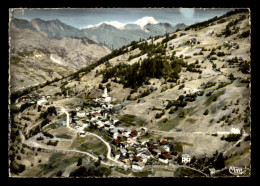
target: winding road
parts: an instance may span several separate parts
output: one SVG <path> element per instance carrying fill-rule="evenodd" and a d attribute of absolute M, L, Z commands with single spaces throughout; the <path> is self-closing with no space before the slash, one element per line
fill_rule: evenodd
<path fill-rule="evenodd" d="M 149 131 L 153 133 L 168 134 L 183 134 L 181 135 L 188 134 L 196 134 L 200 135 L 202 134 L 207 135 L 214 134 L 218 133 L 216 134 L 227 134 L 225 135 L 231 134 L 231 131 L 222 131 L 206 132 L 202 132 L 198 131 L 194 132 L 186 132 L 182 131 L 178 132 L 177 131 L 175 132 L 171 131 L 173 132 L 169 131 L 169 132 L 167 131 L 153 130 Z"/>
<path fill-rule="evenodd" d="M 233 148 L 246 138 L 246 137 L 250 135 L 246 133 L 242 133 L 244 134 L 241 136 L 244 136 L 233 145 L 225 150 L 223 153 L 225 155 L 226 152 Z"/>
<path fill-rule="evenodd" d="M 124 163 L 117 160 L 111 157 L 111 148 L 108 142 L 106 141 L 101 137 L 95 134 L 90 132 L 86 132 L 86 135 L 91 135 L 96 137 L 102 141 L 106 145 L 108 150 L 107 155 L 106 157 L 108 157 L 106 158 L 122 166 L 124 165 Z M 67 114 L 67 119 L 66 126 L 71 130 L 78 131 L 79 133 L 79 131 L 70 127 L 69 122 L 70 121 L 69 116 L 70 118 L 69 113 L 65 110 L 66 109 L 62 107 L 61 111 Z"/>
<path fill-rule="evenodd" d="M 25 140 L 24 134 L 19 130 L 19 131 L 21 138 L 22 143 L 32 147 L 41 148 L 47 150 L 52 151 L 71 152 L 78 153 L 86 155 L 97 161 L 99 157 L 97 157 L 92 154 L 88 152 L 84 152 L 79 150 L 70 149 L 66 149 L 52 148 L 44 146 L 36 142 L 31 139 Z M 101 137 L 96 134 L 90 132 L 86 132 L 86 135 L 91 135 L 96 137 L 102 141 L 107 147 L 108 151 L 106 156 L 108 160 L 109 160 L 115 163 L 120 166 L 124 167 L 126 166 L 124 163 L 117 160 L 111 157 L 111 148 L 108 142 L 106 141 Z M 191 167 L 184 165 L 146 165 L 144 169 L 156 167 L 169 168 L 167 169 L 174 168 L 187 168 L 199 172 L 205 176 L 208 177 L 208 175 L 201 171 Z M 169 132 L 163 131 L 151 130 L 151 132 L 156 133 L 178 134 L 182 133 L 189 134 L 193 133 L 194 134 L 211 134 L 208 132 Z M 80 131 L 71 127 L 70 126 L 70 118 L 69 114 L 66 109 L 62 106 L 61 111 L 64 112 L 67 116 L 66 127 L 73 131 L 80 132 Z M 244 133 L 242 138 L 238 141 L 232 146 L 226 150 L 225 151 L 225 152 L 233 148 L 234 147 L 245 138 L 249 134 Z M 107 162 L 101 161 L 102 164 L 109 166 L 114 165 L 110 162 Z M 232 132 L 226 132 L 222 131 L 224 132 L 212 132 L 215 133 L 229 134 Z"/>
<path fill-rule="evenodd" d="M 22 132 L 19 129 L 19 131 L 21 138 L 22 143 L 32 147 L 39 148 L 50 151 L 59 151 L 67 153 L 67 152 L 71 152 L 83 154 L 88 156 L 97 161 L 98 159 L 99 158 L 95 156 L 90 153 L 77 150 L 71 149 L 65 149 L 53 148 L 47 147 L 30 140 L 25 140 L 25 138 Z M 101 164 L 108 165 L 106 166 L 111 166 L 112 164 L 107 162 L 101 161 Z"/>
<path fill-rule="evenodd" d="M 52 148 L 44 146 L 34 141 L 32 141 L 32 139 L 25 140 L 24 134 L 19 130 L 19 131 L 21 138 L 22 143 L 32 147 L 45 149 L 46 150 L 55 151 L 72 152 L 84 154 L 89 156 L 95 160 L 98 160 L 98 157 L 95 156 L 90 153 L 77 150 L 68 149 L 64 149 Z M 108 142 L 107 142 L 101 137 L 93 133 L 87 132 L 86 135 L 91 135 L 96 137 L 102 141 L 107 147 L 108 151 L 106 156 L 108 160 L 109 160 L 119 165 L 120 166 L 125 166 L 125 164 L 111 157 L 111 148 Z M 66 109 L 62 107 L 61 111 L 67 114 L 67 118 L 66 127 L 70 129 L 71 130 L 79 132 L 78 130 L 72 128 L 69 124 L 70 118 L 69 114 L 66 110 Z M 107 162 L 101 161 L 102 164 L 110 166 L 114 164 L 112 164 Z M 58 138 L 57 139 L 58 141 Z"/>

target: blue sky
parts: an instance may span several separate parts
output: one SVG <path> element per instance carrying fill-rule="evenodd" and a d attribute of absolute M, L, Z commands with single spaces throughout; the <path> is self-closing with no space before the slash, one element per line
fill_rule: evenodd
<path fill-rule="evenodd" d="M 175 25 L 179 23 L 183 23 L 189 25 L 194 23 L 203 21 L 211 18 L 215 16 L 219 16 L 231 10 L 230 8 L 214 9 L 197 9 L 199 8 L 191 9 L 169 8 L 99 8 L 77 9 L 71 9 L 65 8 L 63 9 L 15 9 L 13 13 L 13 17 L 23 19 L 30 21 L 33 19 L 38 18 L 45 20 L 59 19 L 61 21 L 69 25 L 79 28 L 89 25 L 94 25 L 102 22 L 109 21 L 118 21 L 122 23 L 134 22 L 137 20 L 147 16 L 152 17 L 159 22 L 167 22 L 173 25 Z"/>

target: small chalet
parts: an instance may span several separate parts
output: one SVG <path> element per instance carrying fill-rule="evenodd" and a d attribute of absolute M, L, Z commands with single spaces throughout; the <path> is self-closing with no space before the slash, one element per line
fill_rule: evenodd
<path fill-rule="evenodd" d="M 132 165 L 132 171 L 137 172 L 142 171 L 144 168 L 144 166 L 136 165 Z"/>
<path fill-rule="evenodd" d="M 216 171 L 216 169 L 214 168 L 209 168 L 210 174 L 211 175 L 215 173 Z"/>
<path fill-rule="evenodd" d="M 139 133 L 135 130 L 133 130 L 130 135 L 132 136 L 130 137 L 136 137 L 138 134 Z"/>
<path fill-rule="evenodd" d="M 191 160 L 191 156 L 188 154 L 182 154 L 182 163 L 186 163 L 185 164 L 190 162 Z"/>
<path fill-rule="evenodd" d="M 144 154 L 140 154 L 140 156 L 143 160 L 147 160 L 151 158 L 151 156 L 143 153 Z"/>
<path fill-rule="evenodd" d="M 148 146 L 149 150 L 154 150 L 155 148 L 155 146 L 154 145 L 150 145 Z"/>
<path fill-rule="evenodd" d="M 147 128 L 142 127 L 140 130 L 140 131 L 144 133 L 147 132 Z"/>
<path fill-rule="evenodd" d="M 85 117 L 86 116 L 85 112 L 77 112 L 77 117 Z"/>
<path fill-rule="evenodd" d="M 159 156 L 159 158 L 164 159 L 171 159 L 171 155 L 167 153 L 161 153 Z"/>
<path fill-rule="evenodd" d="M 159 158 L 158 160 L 163 163 L 168 164 L 170 162 L 168 161 L 170 160 L 166 159 Z"/>
<path fill-rule="evenodd" d="M 121 152 L 123 156 L 125 156 L 127 152 L 127 150 L 123 148 L 121 148 L 120 151 Z"/>
<path fill-rule="evenodd" d="M 113 123 L 114 125 L 118 123 L 120 121 L 116 119 L 112 121 L 114 122 Z"/>
<path fill-rule="evenodd" d="M 162 153 L 159 155 L 159 159 L 158 160 L 163 163 L 168 164 L 169 163 L 169 159 L 171 159 L 171 155 L 167 153 Z"/>
<path fill-rule="evenodd" d="M 100 116 L 101 114 L 97 112 L 95 113 L 91 114 L 94 116 Z"/>
<path fill-rule="evenodd" d="M 166 140 L 162 140 L 161 142 L 160 140 L 160 145 L 166 145 L 168 142 Z"/>
<path fill-rule="evenodd" d="M 168 152 L 170 152 L 170 147 L 167 145 L 163 145 L 164 150 Z"/>
<path fill-rule="evenodd" d="M 119 145 L 121 141 L 121 140 L 117 138 L 118 139 L 114 139 L 112 142 L 112 144 L 117 145 L 115 146 L 119 146 Z"/>
<path fill-rule="evenodd" d="M 115 159 L 119 159 L 120 157 L 120 152 L 118 151 L 114 151 L 116 152 L 113 152 Z"/>
<path fill-rule="evenodd" d="M 124 159 L 121 161 L 127 164 L 131 163 L 130 162 L 130 160 L 128 159 Z"/>
<path fill-rule="evenodd" d="M 142 159 L 139 157 L 137 156 L 132 160 L 138 162 L 142 162 Z"/>
<path fill-rule="evenodd" d="M 142 139 L 138 141 L 140 142 L 139 143 L 142 145 L 144 145 L 150 141 L 147 139 Z"/>

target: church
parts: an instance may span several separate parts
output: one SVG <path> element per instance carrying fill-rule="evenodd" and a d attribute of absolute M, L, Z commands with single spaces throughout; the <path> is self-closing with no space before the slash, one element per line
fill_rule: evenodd
<path fill-rule="evenodd" d="M 107 93 L 107 89 L 105 86 L 104 93 L 102 96 L 102 97 L 104 100 L 104 101 L 109 103 L 110 101 L 111 103 L 111 97 L 109 97 Z"/>

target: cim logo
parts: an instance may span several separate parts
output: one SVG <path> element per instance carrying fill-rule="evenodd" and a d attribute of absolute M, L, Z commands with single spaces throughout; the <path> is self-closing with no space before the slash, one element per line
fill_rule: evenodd
<path fill-rule="evenodd" d="M 234 175 L 240 175 L 245 173 L 247 171 L 242 169 L 244 168 L 239 167 L 231 166 L 229 168 L 229 172 Z"/>

